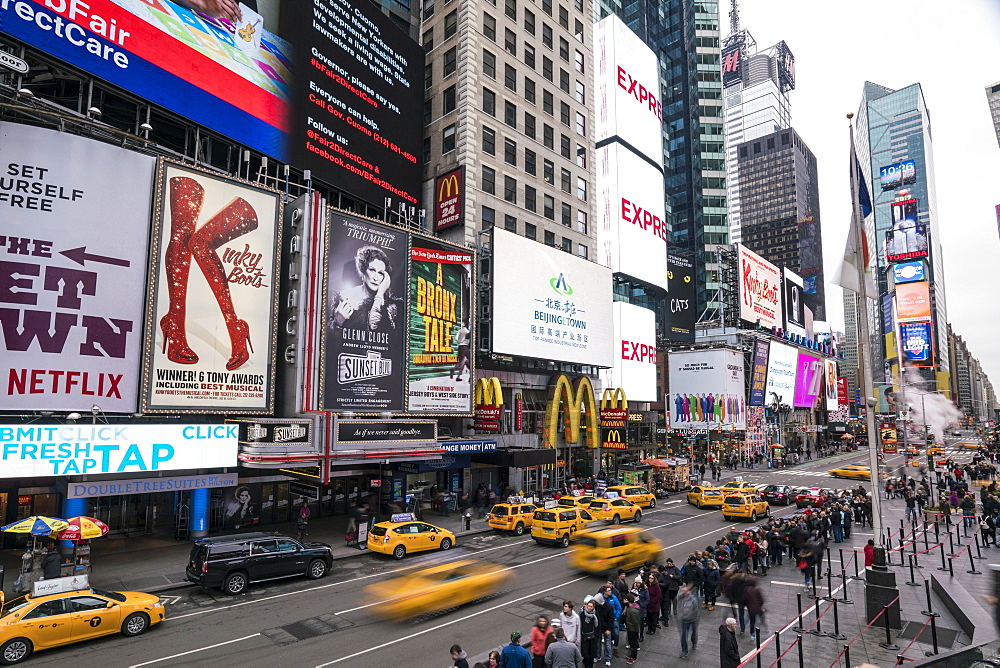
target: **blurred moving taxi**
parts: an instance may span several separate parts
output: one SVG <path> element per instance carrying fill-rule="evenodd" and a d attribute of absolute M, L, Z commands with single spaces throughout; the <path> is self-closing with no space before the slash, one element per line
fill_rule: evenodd
<path fill-rule="evenodd" d="M 462 559 L 415 570 L 405 570 L 401 575 L 384 579 L 367 587 L 365 591 L 374 614 L 382 618 L 396 620 L 410 619 L 418 615 L 436 613 L 505 591 L 513 585 L 515 577 L 512 570 L 497 564 L 482 562 L 471 559 Z"/>
<path fill-rule="evenodd" d="M 972 442 L 960 442 L 955 445 L 961 448 L 965 449 L 974 450 L 978 450 L 982 448 L 980 444 Z"/>
<path fill-rule="evenodd" d="M 368 550 L 392 555 L 395 559 L 402 559 L 409 553 L 433 550 L 448 550 L 456 544 L 456 537 L 451 531 L 419 521 L 407 521 L 395 522 L 389 521 L 375 524 L 370 531 L 367 543 Z"/>
<path fill-rule="evenodd" d="M 944 447 L 939 444 L 933 444 L 927 448 L 927 455 L 944 455 Z"/>
<path fill-rule="evenodd" d="M 738 491 L 730 490 L 725 496 L 721 511 L 725 520 L 741 518 L 755 522 L 759 516 L 768 516 L 770 512 L 768 503 L 762 499 L 756 491 Z"/>
<path fill-rule="evenodd" d="M 5 603 L 0 592 L 0 664 L 13 665 L 26 659 L 34 652 L 120 632 L 126 636 L 137 636 L 165 619 L 164 604 L 157 596 L 138 592 L 113 592 L 96 589 L 85 589 L 35 597 L 28 595 L 17 597 Z"/>
<path fill-rule="evenodd" d="M 511 531 L 518 536 L 523 535 L 524 531 L 531 528 L 533 515 L 537 508 L 534 504 L 526 503 L 502 503 L 494 505 L 489 514 L 487 524 L 496 531 Z"/>
<path fill-rule="evenodd" d="M 624 498 L 598 498 L 591 501 L 587 509 L 595 519 L 608 521 L 612 524 L 618 524 L 624 519 L 628 519 L 638 523 L 641 519 L 642 513 L 640 507 Z"/>
<path fill-rule="evenodd" d="M 913 456 L 917 456 L 921 453 L 918 447 L 914 445 L 909 445 L 903 449 L 904 454 Z"/>
<path fill-rule="evenodd" d="M 570 556 L 570 566 L 577 570 L 599 574 L 616 574 L 619 568 L 627 570 L 639 567 L 647 561 L 658 562 L 658 557 L 663 548 L 662 544 L 648 532 L 634 527 L 607 527 L 583 531 L 577 537 Z"/>
<path fill-rule="evenodd" d="M 871 472 L 870 467 L 858 464 L 853 464 L 827 471 L 832 477 L 854 479 L 871 480 Z"/>
<path fill-rule="evenodd" d="M 712 507 L 721 508 L 723 503 L 724 495 L 723 491 L 718 488 L 707 486 L 696 486 L 687 492 L 687 500 L 689 504 L 694 505 L 699 508 Z"/>
<path fill-rule="evenodd" d="M 558 545 L 565 548 L 578 531 L 584 528 L 595 519 L 584 507 L 557 507 L 550 509 L 536 510 L 532 521 L 531 536 L 539 544 L 547 544 Z"/>
<path fill-rule="evenodd" d="M 643 508 L 655 508 L 656 502 L 656 498 L 654 494 L 642 487 L 621 485 L 607 488 L 606 493 L 609 497 L 612 492 Z"/>
<path fill-rule="evenodd" d="M 586 507 L 594 497 L 590 495 L 575 496 L 571 495 L 560 496 L 557 504 L 562 507 L 579 507 L 581 506 Z"/>
<path fill-rule="evenodd" d="M 753 483 L 742 481 L 729 481 L 723 485 L 721 489 L 725 492 L 732 489 L 743 490 L 757 490 L 757 486 Z"/>

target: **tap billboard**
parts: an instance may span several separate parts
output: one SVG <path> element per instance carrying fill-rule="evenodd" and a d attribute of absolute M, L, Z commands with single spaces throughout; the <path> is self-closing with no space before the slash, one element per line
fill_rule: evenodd
<path fill-rule="evenodd" d="M 783 326 L 782 301 L 782 278 L 780 270 L 772 264 L 739 244 L 739 278 L 740 316 L 743 320 L 769 328 Z"/>

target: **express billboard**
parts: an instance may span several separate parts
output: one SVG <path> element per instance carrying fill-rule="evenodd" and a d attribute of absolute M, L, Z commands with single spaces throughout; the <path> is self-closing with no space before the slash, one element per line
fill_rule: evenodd
<path fill-rule="evenodd" d="M 821 359 L 815 356 L 799 352 L 797 358 L 796 385 L 795 384 L 794 407 L 812 407 L 823 390 L 823 364 Z"/>
<path fill-rule="evenodd" d="M 900 344 L 903 357 L 903 363 L 905 367 L 932 367 L 934 363 L 932 331 L 932 323 L 929 321 L 919 322 L 900 323 Z"/>
<path fill-rule="evenodd" d="M 766 384 L 770 343 L 768 340 L 755 340 L 753 362 L 751 372 L 751 382 L 749 400 L 749 406 L 763 406 L 766 401 Z"/>
<path fill-rule="evenodd" d="M 770 402 L 772 393 L 777 395 L 782 403 L 788 403 L 793 400 L 795 393 L 798 355 L 795 348 L 772 341 L 770 345 L 767 378 L 765 390 L 767 397 L 766 403 Z"/>
<path fill-rule="evenodd" d="M 746 405 L 743 358 L 740 352 L 725 349 L 672 352 L 668 354 L 669 380 L 670 429 L 717 429 L 732 427 L 736 429 L 746 429 Z"/>
<path fill-rule="evenodd" d="M 150 306 L 147 313 L 141 408 L 143 412 L 190 412 L 267 413 L 273 411 L 279 261 L 283 211 L 277 191 L 171 162 L 163 162 L 158 173 L 152 249 Z"/>
<path fill-rule="evenodd" d="M 613 366 L 612 282 L 610 269 L 501 229 L 493 227 L 493 271 L 492 282 L 493 312 L 500 316 L 493 319 L 493 352 L 520 356 L 587 364 L 605 368 Z"/>
<path fill-rule="evenodd" d="M 697 306 L 697 297 L 694 264 L 692 258 L 669 253 L 667 257 L 667 271 L 668 289 L 667 307 L 664 312 L 664 335 L 668 340 L 689 343 L 695 341 L 695 326 L 698 313 Z"/>
<path fill-rule="evenodd" d="M 896 263 L 892 266 L 894 282 L 896 285 L 920 281 L 925 281 L 929 278 L 924 261 L 918 260 L 917 261 Z"/>
<path fill-rule="evenodd" d="M 416 157 L 420 152 L 423 51 L 373 5 L 345 0 L 318 0 L 308 3 L 277 0 L 243 3 L 190 0 L 18 0 L 0 3 L 0 24 L 4 32 L 57 58 L 275 159 L 314 170 L 315 175 L 373 203 L 381 203 L 384 197 L 414 205 L 419 197 L 420 169 Z"/>
<path fill-rule="evenodd" d="M 769 328 L 782 326 L 782 313 L 781 274 L 777 267 L 746 248 L 739 244 L 739 271 L 740 317 L 744 320 Z"/>
<path fill-rule="evenodd" d="M 929 319 L 931 315 L 931 302 L 929 282 L 922 281 L 899 285 L 895 287 L 896 303 L 896 318 L 898 322 Z"/>
<path fill-rule="evenodd" d="M 617 16 L 613 14 L 594 24 L 594 36 L 596 95 L 596 141 L 600 143 L 609 139 L 624 142 L 634 151 L 642 154 L 653 164 L 662 169 L 663 164 L 662 141 L 662 114 L 658 60 L 654 52 Z"/>
<path fill-rule="evenodd" d="M 598 249 L 597 261 L 616 272 L 625 274 L 649 284 L 667 289 L 667 226 L 665 207 L 663 175 L 660 171 L 628 149 L 614 142 L 597 150 L 598 167 L 597 174 L 599 223 L 596 230 Z"/>
<path fill-rule="evenodd" d="M 928 243 L 926 227 L 918 223 L 918 210 L 917 199 L 908 199 L 891 203 L 892 229 L 885 232 L 885 251 L 887 262 L 893 262 L 904 261 L 928 256 Z"/>
<path fill-rule="evenodd" d="M 916 176 L 915 163 L 912 159 L 902 162 L 880 167 L 880 177 L 881 187 L 883 191 L 896 189 L 904 185 L 912 184 L 916 182 Z"/>
<path fill-rule="evenodd" d="M 0 204 L 4 209 L 0 222 L 0 330 L 5 410 L 81 410 L 96 404 L 105 412 L 136 412 L 142 337 L 143 306 L 145 295 L 149 215 L 156 159 L 82 137 L 26 125 L 0 122 Z"/>
<path fill-rule="evenodd" d="M 615 345 L 614 364 L 611 370 L 611 387 L 623 389 L 628 400 L 658 402 L 656 376 L 656 338 L 655 315 L 652 310 L 615 300 L 613 307 Z"/>
<path fill-rule="evenodd" d="M 782 268 L 784 290 L 783 307 L 785 329 L 794 334 L 805 336 L 806 332 L 805 322 L 806 318 L 803 297 L 803 279 L 787 268 Z"/>

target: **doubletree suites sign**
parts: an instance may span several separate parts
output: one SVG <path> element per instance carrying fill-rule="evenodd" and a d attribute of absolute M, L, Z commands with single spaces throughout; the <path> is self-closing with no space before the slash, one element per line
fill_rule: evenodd
<path fill-rule="evenodd" d="M 400 420 L 337 420 L 336 437 L 337 444 L 357 444 L 399 442 L 421 442 L 436 441 L 437 435 L 437 421 Z"/>

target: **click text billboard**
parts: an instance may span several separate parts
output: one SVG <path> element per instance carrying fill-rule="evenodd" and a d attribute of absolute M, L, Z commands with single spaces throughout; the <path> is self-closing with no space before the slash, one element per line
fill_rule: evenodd
<path fill-rule="evenodd" d="M 741 353 L 725 349 L 673 352 L 668 354 L 669 382 L 670 429 L 716 429 L 727 428 L 742 429 L 746 428 L 746 407 L 743 358 Z"/>

